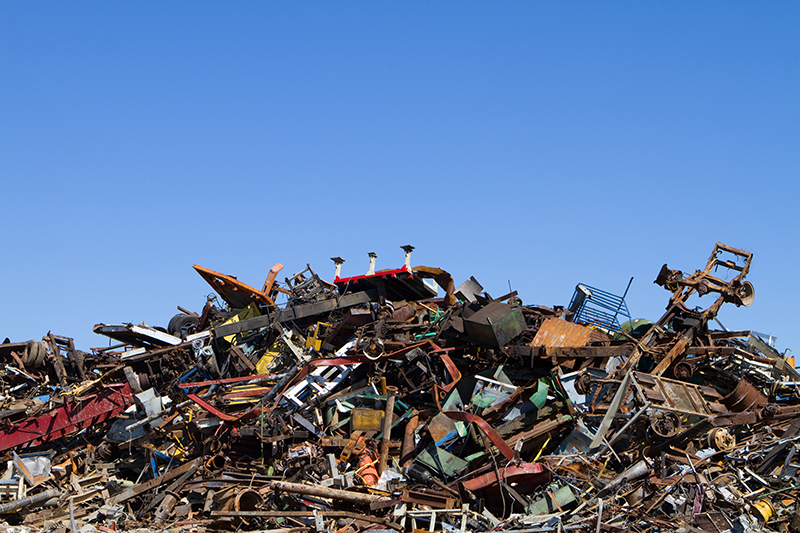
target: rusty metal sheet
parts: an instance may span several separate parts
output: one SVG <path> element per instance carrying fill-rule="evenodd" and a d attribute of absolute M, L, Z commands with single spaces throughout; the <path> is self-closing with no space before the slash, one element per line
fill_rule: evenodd
<path fill-rule="evenodd" d="M 193 267 L 232 308 L 237 309 L 247 307 L 251 302 L 255 301 L 264 305 L 275 306 L 269 295 L 238 280 L 234 277 L 219 273 L 195 264 Z"/>
<path fill-rule="evenodd" d="M 542 324 L 532 342 L 530 346 L 566 347 L 585 346 L 591 337 L 593 332 L 591 328 L 556 318 L 546 318 Z"/>
<path fill-rule="evenodd" d="M 764 406 L 768 403 L 768 398 L 760 391 L 746 378 L 741 378 L 738 382 L 736 388 L 720 400 L 731 412 L 740 412 L 758 409 Z"/>
<path fill-rule="evenodd" d="M 687 414 L 695 414 L 703 416 L 712 416 L 728 411 L 721 402 L 722 396 L 713 388 L 700 386 L 685 382 L 634 371 L 633 376 L 636 384 L 641 390 L 647 401 L 660 408 Z"/>

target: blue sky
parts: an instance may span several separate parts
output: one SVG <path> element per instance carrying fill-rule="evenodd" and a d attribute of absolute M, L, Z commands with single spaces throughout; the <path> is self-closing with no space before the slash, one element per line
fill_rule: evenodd
<path fill-rule="evenodd" d="M 378 268 L 402 265 L 401 244 L 416 245 L 412 263 L 446 268 L 459 283 L 473 274 L 495 296 L 516 288 L 526 304 L 566 305 L 579 281 L 620 294 L 633 275 L 628 304 L 634 316 L 658 319 L 669 294 L 652 283 L 662 264 L 690 272 L 702 267 L 717 240 L 755 253 L 750 279 L 757 296 L 751 308 L 724 307 L 719 317 L 727 327 L 776 334 L 779 349 L 799 349 L 797 281 L 800 130 L 800 5 L 790 2 L 0 2 L 0 175 L 2 179 L 0 338 L 22 341 L 51 332 L 74 337 L 80 349 L 108 344 L 90 331 L 96 322 L 166 325 L 178 305 L 199 311 L 210 289 L 191 267 L 195 262 L 260 287 L 274 262 L 286 265 L 280 279 L 310 265 L 328 280 L 333 274 L 332 256 L 344 256 L 343 276 L 366 272 L 368 251 L 378 252 Z"/>

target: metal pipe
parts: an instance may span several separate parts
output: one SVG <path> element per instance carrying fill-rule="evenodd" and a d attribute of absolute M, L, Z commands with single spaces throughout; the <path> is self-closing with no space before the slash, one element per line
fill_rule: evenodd
<path fill-rule="evenodd" d="M 69 501 L 69 514 L 71 529 L 72 533 L 78 533 L 78 531 L 76 525 L 74 514 L 74 498 L 70 498 Z"/>
<path fill-rule="evenodd" d="M 645 458 L 632 465 L 616 478 L 608 483 L 598 494 L 599 497 L 606 495 L 618 486 L 627 481 L 628 482 L 634 481 L 648 476 L 651 471 L 651 465 Z"/>
<path fill-rule="evenodd" d="M 52 498 L 60 496 L 60 491 L 55 489 L 50 489 L 42 493 L 24 498 L 0 505 L 0 514 L 4 514 L 33 505 L 45 502 Z"/>
<path fill-rule="evenodd" d="M 223 492 L 219 493 L 215 496 L 216 503 L 220 505 L 222 511 L 255 511 L 258 506 L 262 503 L 262 498 L 259 492 L 253 489 L 233 487 Z M 246 518 L 239 518 L 239 521 L 246 525 L 250 523 Z"/>
<path fill-rule="evenodd" d="M 336 489 L 313 485 L 308 485 L 297 483 L 278 481 L 274 481 L 269 485 L 273 490 L 310 495 L 339 500 L 365 504 L 370 504 L 376 502 L 383 502 L 390 501 L 390 498 L 369 494 L 360 493 Z"/>
<path fill-rule="evenodd" d="M 225 457 L 221 455 L 214 455 L 209 457 L 205 463 L 206 467 L 211 470 L 219 470 L 224 468 L 226 461 Z"/>
<path fill-rule="evenodd" d="M 392 426 L 395 400 L 395 396 L 393 394 L 388 397 L 386 404 L 384 420 L 383 421 L 383 437 L 380 446 L 380 450 L 378 472 L 380 476 L 387 468 L 388 457 L 390 445 L 391 430 Z"/>
<path fill-rule="evenodd" d="M 167 492 L 155 513 L 154 523 L 159 526 L 163 526 L 179 500 L 175 494 Z"/>

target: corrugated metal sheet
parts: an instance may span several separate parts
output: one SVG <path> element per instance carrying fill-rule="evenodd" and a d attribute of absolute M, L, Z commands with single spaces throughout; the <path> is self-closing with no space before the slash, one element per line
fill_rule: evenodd
<path fill-rule="evenodd" d="M 557 318 L 547 318 L 543 322 L 531 344 L 533 346 L 564 347 L 585 346 L 593 333 L 590 328 L 576 324 Z"/>

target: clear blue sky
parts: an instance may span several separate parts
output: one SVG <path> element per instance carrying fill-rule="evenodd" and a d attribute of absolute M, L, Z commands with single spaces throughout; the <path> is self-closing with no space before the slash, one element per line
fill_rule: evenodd
<path fill-rule="evenodd" d="M 800 4 L 793 2 L 23 2 L 0 1 L 0 214 L 0 338 L 22 341 L 51 332 L 74 337 L 80 349 L 108 344 L 90 331 L 96 322 L 165 325 L 179 305 L 199 311 L 210 289 L 190 267 L 196 262 L 259 287 L 274 262 L 285 264 L 281 278 L 310 265 L 327 279 L 333 278 L 332 255 L 345 257 L 343 276 L 366 272 L 369 251 L 377 251 L 379 269 L 402 264 L 401 244 L 416 245 L 412 263 L 450 269 L 458 284 L 472 274 L 495 296 L 516 288 L 526 304 L 566 305 L 578 281 L 621 293 L 631 275 L 635 277 L 627 300 L 634 316 L 656 319 L 662 314 L 669 294 L 652 283 L 662 264 L 690 272 L 703 266 L 716 241 L 752 251 L 756 300 L 751 308 L 724 307 L 720 317 L 727 327 L 776 334 L 779 349 L 800 349 L 798 286 L 798 172 L 800 168 Z"/>

